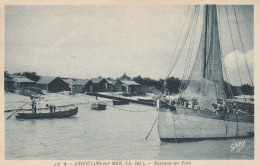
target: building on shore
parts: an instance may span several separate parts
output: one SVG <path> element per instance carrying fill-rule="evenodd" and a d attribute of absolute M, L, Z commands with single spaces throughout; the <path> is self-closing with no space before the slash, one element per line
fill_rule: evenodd
<path fill-rule="evenodd" d="M 92 92 L 90 93 L 95 92 L 93 90 L 93 85 L 94 87 L 92 80 L 88 80 L 86 84 L 84 84 L 83 89 L 84 94 L 86 92 Z"/>
<path fill-rule="evenodd" d="M 93 82 L 93 92 L 107 92 L 108 88 L 108 86 L 109 82 L 104 78 L 98 77 L 100 78 L 94 78 L 90 80 Z"/>
<path fill-rule="evenodd" d="M 69 87 L 68 91 L 71 91 L 72 93 L 73 86 L 75 79 L 69 78 L 61 78 L 63 81 L 67 83 Z"/>
<path fill-rule="evenodd" d="M 141 85 L 135 82 L 136 81 L 126 80 L 118 80 L 115 84 L 115 88 L 117 92 L 123 92 L 124 95 L 132 95 L 137 94 L 139 93 L 141 89 Z"/>
<path fill-rule="evenodd" d="M 45 76 L 41 76 L 39 82 L 38 80 L 36 84 L 37 86 L 37 87 L 43 90 L 46 90 L 52 93 L 63 91 L 66 90 L 64 91 L 68 91 L 70 90 L 69 85 L 69 84 L 64 81 L 59 77 L 53 77 Z"/>
<path fill-rule="evenodd" d="M 87 79 L 76 79 L 73 84 L 71 92 L 72 91 L 74 93 L 83 93 L 91 91 L 93 88 L 92 84 L 93 86 L 93 84 L 91 80 Z"/>
<path fill-rule="evenodd" d="M 116 92 L 116 86 L 115 88 L 116 81 L 115 81 L 111 79 L 106 79 L 107 81 L 108 82 L 106 91 L 109 92 Z"/>
<path fill-rule="evenodd" d="M 14 89 L 24 89 L 29 88 L 37 86 L 36 85 L 35 81 L 33 81 L 23 76 L 19 75 L 11 75 L 10 77 L 12 78 L 8 80 L 10 86 L 11 83 Z M 13 82 L 13 83 L 10 82 L 14 81 Z"/>
<path fill-rule="evenodd" d="M 14 90 L 14 80 L 11 78 L 6 78 L 5 76 L 4 81 L 4 89 L 5 91 L 9 91 Z"/>
<path fill-rule="evenodd" d="M 62 78 L 63 80 L 64 81 L 69 84 L 69 88 L 72 93 L 78 93 L 93 92 L 93 82 L 91 80 L 87 79 L 82 79 L 66 78 Z"/>

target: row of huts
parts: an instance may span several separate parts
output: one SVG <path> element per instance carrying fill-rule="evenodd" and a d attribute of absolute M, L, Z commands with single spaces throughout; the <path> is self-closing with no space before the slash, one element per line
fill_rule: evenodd
<path fill-rule="evenodd" d="M 141 92 L 141 85 L 131 80 L 115 80 L 103 78 L 99 77 L 100 78 L 86 79 L 79 79 L 65 78 L 57 77 L 41 76 L 39 80 L 37 81 L 33 81 L 23 76 L 19 75 L 11 75 L 10 78 L 5 78 L 5 90 L 16 89 L 23 89 L 38 88 L 42 90 L 45 90 L 49 92 L 54 93 L 62 91 L 70 91 L 74 93 L 97 92 L 123 92 L 126 94 L 137 93 Z"/>

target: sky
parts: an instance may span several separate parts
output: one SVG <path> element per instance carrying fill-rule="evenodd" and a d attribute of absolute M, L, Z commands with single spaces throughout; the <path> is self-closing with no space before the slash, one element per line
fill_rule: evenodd
<path fill-rule="evenodd" d="M 125 73 L 132 77 L 138 76 L 149 77 L 155 79 L 165 78 L 180 34 L 181 30 L 186 28 L 184 22 L 185 18 L 190 19 L 192 10 L 194 6 L 158 5 L 96 5 L 74 6 L 5 6 L 5 70 L 11 73 L 28 71 L 31 72 L 36 72 L 40 75 L 79 78 L 84 78 L 88 79 L 100 76 L 116 78 L 121 76 Z M 234 52 L 229 32 L 224 6 L 220 6 L 219 11 L 222 47 L 225 64 L 229 80 L 233 85 L 239 85 L 237 67 L 235 64 L 235 52 L 237 57 L 243 83 L 250 83 L 244 58 L 246 57 L 251 75 L 253 78 L 254 66 L 253 41 L 254 33 L 253 6 L 235 6 L 245 52 L 245 55 L 241 49 L 239 37 L 232 8 L 232 6 L 227 6 L 232 31 L 235 43 L 236 51 Z M 188 44 L 179 61 L 173 71 L 171 76 L 182 78 L 182 74 L 184 70 Z M 202 24 L 203 7 L 201 5 L 199 18 L 197 24 L 193 53 L 195 55 L 197 50 Z"/>

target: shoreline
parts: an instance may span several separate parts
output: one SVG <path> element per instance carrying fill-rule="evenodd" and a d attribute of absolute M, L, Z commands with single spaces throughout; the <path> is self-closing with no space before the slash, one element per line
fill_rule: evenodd
<path fill-rule="evenodd" d="M 95 97 L 86 95 L 82 93 L 72 94 L 66 91 L 62 91 L 64 92 L 52 93 L 44 92 L 44 95 L 40 95 L 36 96 L 37 110 L 46 110 L 46 104 L 52 104 L 58 107 L 63 107 L 77 105 L 81 105 L 90 103 L 94 103 L 96 101 Z M 16 93 L 11 93 L 9 92 L 4 94 L 5 98 L 4 107 L 4 112 L 6 113 L 21 110 L 27 111 L 31 111 L 31 100 L 29 96 L 24 96 L 20 94 Z M 147 94 L 147 96 L 137 96 L 127 97 L 123 96 L 118 93 L 108 92 L 102 92 L 99 94 L 104 94 L 114 96 L 130 99 L 138 100 L 138 98 L 148 99 L 152 98 L 152 94 Z M 98 97 L 98 100 L 104 102 L 112 102 L 112 99 L 109 99 Z M 29 103 L 22 107 L 26 102 Z"/>

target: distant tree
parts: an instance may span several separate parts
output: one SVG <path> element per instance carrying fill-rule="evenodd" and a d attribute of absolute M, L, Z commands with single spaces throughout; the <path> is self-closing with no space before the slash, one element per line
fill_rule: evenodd
<path fill-rule="evenodd" d="M 140 75 L 138 76 L 133 78 L 134 81 L 140 84 L 143 84 L 143 79 Z"/>
<path fill-rule="evenodd" d="M 247 95 L 253 95 L 254 93 L 254 87 L 252 87 L 252 86 L 248 84 L 245 84 L 241 86 L 241 90 L 242 94 Z"/>
<path fill-rule="evenodd" d="M 179 93 L 179 88 L 180 90 L 181 81 L 177 78 L 171 77 L 167 79 L 168 91 L 172 93 Z"/>
<path fill-rule="evenodd" d="M 11 79 L 10 75 L 6 70 L 4 73 L 4 78 L 6 78 Z"/>
<path fill-rule="evenodd" d="M 127 76 L 124 72 L 123 76 L 122 76 L 118 79 L 125 80 L 131 80 L 131 77 Z"/>
<path fill-rule="evenodd" d="M 233 96 L 237 96 L 241 95 L 240 88 L 241 87 L 234 86 L 229 83 L 225 81 L 224 82 L 224 87 L 225 93 L 227 97 L 228 98 L 232 98 Z"/>
<path fill-rule="evenodd" d="M 23 72 L 22 75 L 29 79 L 34 81 L 38 81 L 40 78 L 37 74 L 36 72 Z"/>
<path fill-rule="evenodd" d="M 21 71 L 20 73 L 13 73 L 13 75 L 22 75 Z"/>
<path fill-rule="evenodd" d="M 140 76 L 136 76 L 138 77 L 134 77 L 133 80 L 138 83 L 142 85 L 148 86 L 152 86 L 159 90 L 162 88 L 164 81 L 165 80 L 161 79 L 159 81 L 148 78 L 143 78 Z"/>

